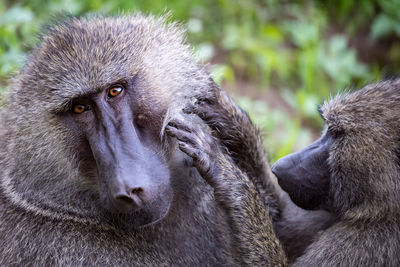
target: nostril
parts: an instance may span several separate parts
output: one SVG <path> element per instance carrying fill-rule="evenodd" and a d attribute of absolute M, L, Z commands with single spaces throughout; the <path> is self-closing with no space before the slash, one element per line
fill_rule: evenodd
<path fill-rule="evenodd" d="M 123 195 L 118 195 L 120 196 L 116 196 L 115 199 L 119 202 L 129 204 L 133 204 L 134 201 L 133 200 L 131 197 Z"/>
<path fill-rule="evenodd" d="M 119 210 L 125 212 L 129 212 L 142 208 L 145 204 L 144 193 L 144 189 L 141 187 L 134 187 L 136 188 L 131 188 L 127 190 L 127 191 L 123 193 L 121 192 L 115 195 L 114 198 L 114 202 Z"/>
<path fill-rule="evenodd" d="M 131 190 L 131 194 L 139 194 L 144 191 L 143 190 L 141 187 L 136 187 L 138 188 L 135 188 Z"/>
<path fill-rule="evenodd" d="M 136 206 L 140 207 L 144 204 L 142 199 L 141 197 L 143 190 L 141 187 L 137 187 L 137 188 L 132 189 L 130 195 L 131 198 L 136 205 Z"/>

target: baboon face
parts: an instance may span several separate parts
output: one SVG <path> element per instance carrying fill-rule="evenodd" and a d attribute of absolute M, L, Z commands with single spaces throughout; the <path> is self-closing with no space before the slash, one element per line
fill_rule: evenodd
<path fill-rule="evenodd" d="M 272 171 L 277 177 L 280 185 L 289 195 L 295 204 L 305 209 L 316 209 L 320 208 L 328 194 L 329 189 L 330 173 L 328 162 L 329 153 L 333 142 L 333 137 L 329 130 L 325 130 L 322 136 L 315 142 L 299 152 L 291 154 L 280 159 L 272 166 Z"/>
<path fill-rule="evenodd" d="M 105 219 L 113 223 L 120 221 L 130 226 L 141 226 L 159 221 L 167 214 L 173 198 L 173 189 L 170 182 L 171 178 L 184 179 L 184 175 L 175 173 L 182 167 L 170 162 L 177 150 L 171 149 L 162 136 L 165 120 L 170 119 L 184 102 L 185 98 L 209 87 L 209 75 L 197 65 L 184 41 L 182 30 L 173 25 L 166 26 L 162 19 L 137 15 L 132 17 L 73 19 L 53 27 L 43 36 L 41 44 L 36 48 L 10 90 L 11 95 L 4 112 L 8 138 L 15 141 L 7 145 L 7 153 L 15 155 L 6 162 L 9 171 L 2 185 L 8 193 L 24 201 L 33 210 L 58 210 L 57 216 L 92 217 L 101 221 Z"/>
<path fill-rule="evenodd" d="M 138 99 L 138 90 L 134 90 L 138 85 L 138 75 L 126 80 L 120 80 L 100 88 L 96 92 L 75 96 L 71 99 L 66 111 L 58 115 L 63 123 L 74 132 L 74 139 L 79 140 L 85 148 L 80 150 L 79 158 L 86 158 L 88 166 L 82 166 L 83 172 L 89 168 L 93 168 L 97 170 L 96 180 L 98 181 L 100 202 L 107 211 L 113 214 L 135 215 L 135 221 L 141 225 L 151 223 L 164 217 L 168 210 L 172 199 L 172 193 L 170 185 L 170 175 L 165 156 L 162 152 L 160 136 L 161 126 L 160 114 L 154 114 L 144 108 Z"/>
<path fill-rule="evenodd" d="M 280 185 L 290 196 L 295 203 L 305 209 L 325 209 L 339 213 L 366 203 L 374 203 L 388 199 L 396 199 L 389 194 L 397 194 L 393 188 L 398 188 L 399 162 L 398 154 L 399 126 L 400 80 L 396 79 L 371 85 L 350 94 L 340 95 L 326 103 L 320 109 L 320 113 L 326 124 L 322 137 L 308 147 L 299 152 L 287 156 L 277 161 L 272 167 Z"/>

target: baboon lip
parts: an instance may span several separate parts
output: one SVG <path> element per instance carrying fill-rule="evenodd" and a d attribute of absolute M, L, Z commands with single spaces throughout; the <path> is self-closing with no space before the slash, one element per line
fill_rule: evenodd
<path fill-rule="evenodd" d="M 172 191 L 166 190 L 164 193 L 155 198 L 150 202 L 140 208 L 124 209 L 119 209 L 113 205 L 110 207 L 103 207 L 106 212 L 105 217 L 106 215 L 107 220 L 115 222 L 122 227 L 127 226 L 135 228 L 142 228 L 157 224 L 163 220 L 169 213 L 172 201 Z"/>
<path fill-rule="evenodd" d="M 143 225 L 142 225 L 137 228 L 141 228 L 140 229 L 148 227 L 159 223 L 164 220 L 167 216 L 167 215 L 169 212 L 171 206 L 171 202 L 170 202 L 165 210 L 163 214 L 153 221 Z"/>

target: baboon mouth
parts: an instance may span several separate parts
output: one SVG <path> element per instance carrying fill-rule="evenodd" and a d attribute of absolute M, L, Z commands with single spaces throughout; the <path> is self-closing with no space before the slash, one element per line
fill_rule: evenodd
<path fill-rule="evenodd" d="M 166 217 L 169 212 L 171 206 L 172 200 L 172 194 L 168 194 L 167 200 L 166 198 L 165 200 L 165 196 L 156 198 L 156 199 L 147 205 L 141 210 L 148 215 L 147 222 L 143 221 L 143 222 L 139 227 L 141 228 L 149 226 L 154 225 L 160 222 Z"/>
<path fill-rule="evenodd" d="M 157 218 L 153 218 L 153 221 L 150 222 L 146 224 L 144 224 L 138 227 L 139 228 L 143 228 L 151 226 L 159 223 L 165 219 L 163 218 L 166 218 L 171 206 L 171 202 L 170 202 L 163 213 Z"/>
<path fill-rule="evenodd" d="M 107 220 L 120 227 L 127 228 L 142 228 L 157 224 L 161 222 L 165 218 L 166 218 L 170 210 L 172 201 L 172 192 L 166 192 L 161 194 L 149 203 L 139 209 L 129 212 L 125 211 L 121 211 L 114 209 L 112 211 L 106 208 L 105 211 Z"/>

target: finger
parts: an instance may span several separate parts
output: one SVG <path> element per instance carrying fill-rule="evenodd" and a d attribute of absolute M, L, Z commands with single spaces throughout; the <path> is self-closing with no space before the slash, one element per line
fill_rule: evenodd
<path fill-rule="evenodd" d="M 172 121 L 168 122 L 167 126 L 168 126 L 182 130 L 189 132 L 193 132 L 193 129 L 185 123 L 177 120 Z"/>
<path fill-rule="evenodd" d="M 191 146 L 184 142 L 179 142 L 178 145 L 181 151 L 185 153 L 193 159 L 193 161 L 197 161 L 199 159 L 200 151 L 197 149 L 193 148 L 193 146 Z"/>

